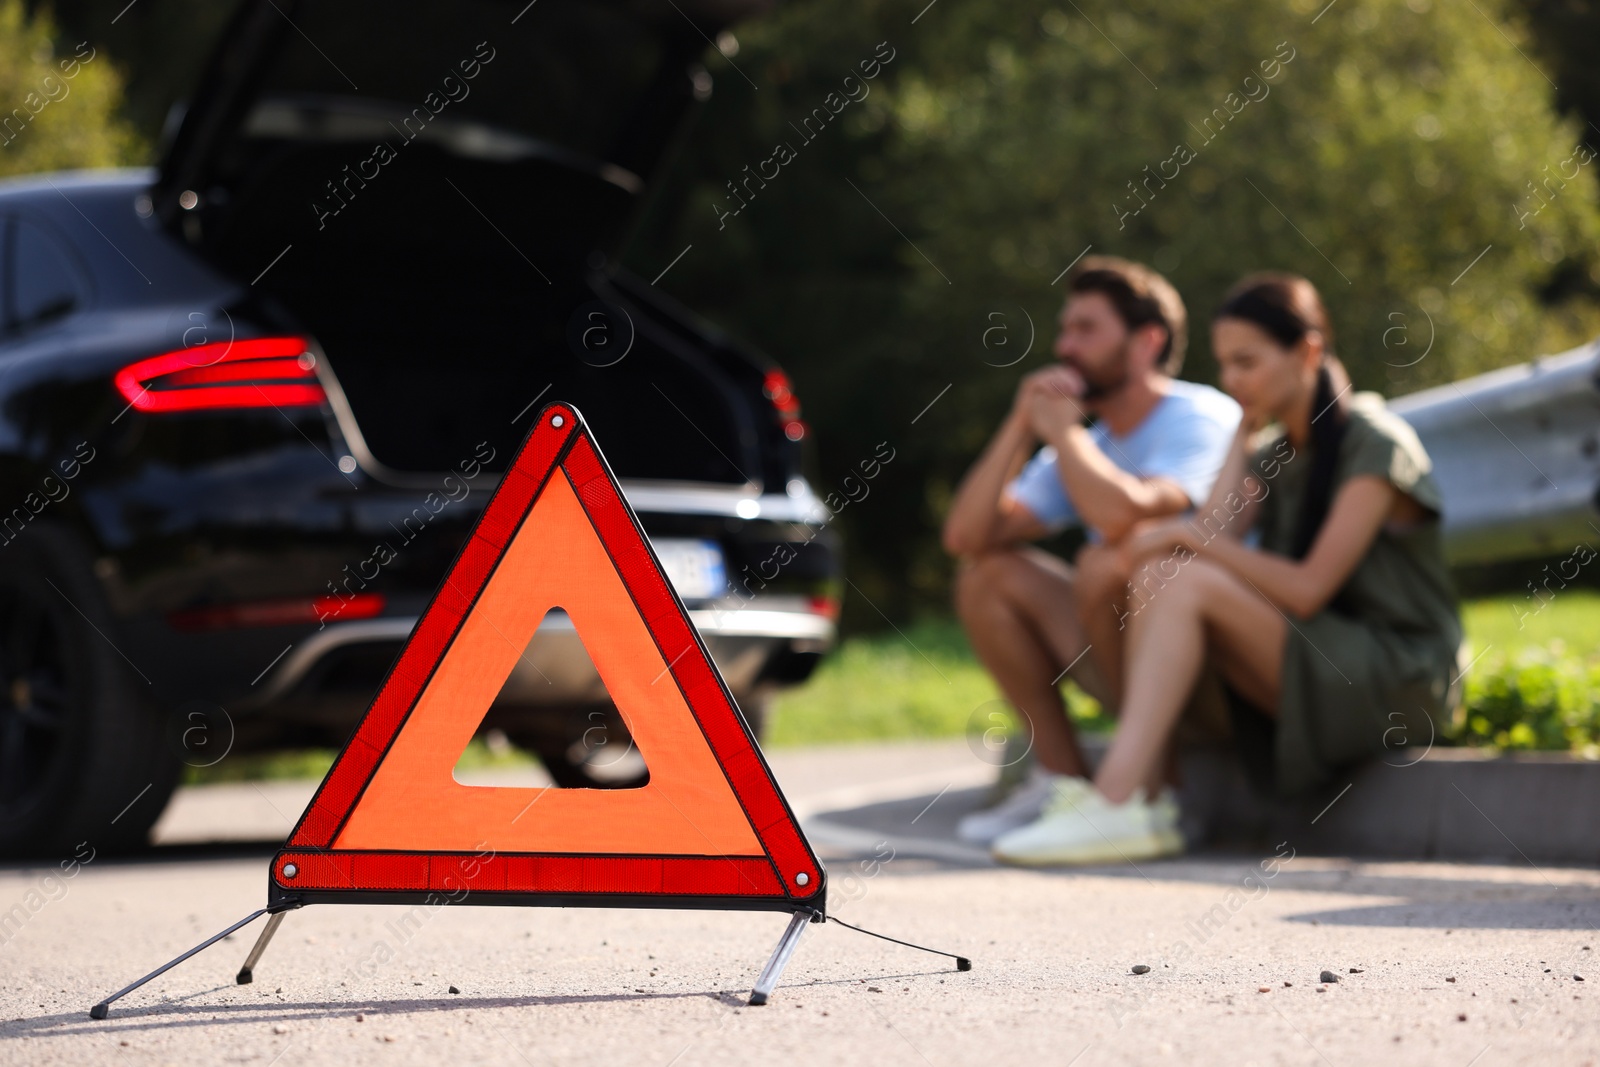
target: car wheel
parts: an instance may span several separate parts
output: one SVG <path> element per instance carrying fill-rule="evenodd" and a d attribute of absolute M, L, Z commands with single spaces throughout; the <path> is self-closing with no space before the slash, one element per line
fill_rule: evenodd
<path fill-rule="evenodd" d="M 648 770 L 614 706 L 563 713 L 552 730 L 507 731 L 514 744 L 538 757 L 555 783 L 562 788 L 588 788 L 611 789 L 640 787 L 648 781 Z"/>
<path fill-rule="evenodd" d="M 107 606 L 90 569 L 90 557 L 75 533 L 49 521 L 35 523 L 20 537 L 0 547 L 0 855 L 70 855 L 80 842 L 102 852 L 141 846 L 176 785 L 180 760 L 166 742 L 161 718 L 142 690 L 146 685 L 108 637 L 114 632 Z"/>
<path fill-rule="evenodd" d="M 752 691 L 737 698 L 737 705 L 757 743 L 764 742 L 771 704 L 777 693 L 776 687 L 769 685 L 760 685 Z"/>
<path fill-rule="evenodd" d="M 608 768 L 594 766 L 587 762 L 574 759 L 570 748 L 552 748 L 548 750 L 534 750 L 552 780 L 561 788 L 621 789 L 643 786 L 648 781 L 648 773 L 632 773 L 622 776 L 608 773 Z"/>
<path fill-rule="evenodd" d="M 576 711 L 561 737 L 544 732 L 508 730 L 508 737 L 516 746 L 538 757 L 553 781 L 561 788 L 592 788 L 611 789 L 640 787 L 648 781 L 648 771 L 614 708 L 590 710 L 581 718 Z M 738 706 L 751 731 L 759 742 L 765 730 L 768 707 L 776 689 L 763 685 L 738 701 Z M 568 734 L 581 731 L 575 740 L 567 740 Z"/>

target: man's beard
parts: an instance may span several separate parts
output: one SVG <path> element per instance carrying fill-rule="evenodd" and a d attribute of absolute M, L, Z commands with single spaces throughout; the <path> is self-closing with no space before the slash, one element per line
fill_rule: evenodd
<path fill-rule="evenodd" d="M 1074 362 L 1073 366 L 1084 379 L 1085 385 L 1083 400 L 1092 402 L 1106 399 L 1118 392 L 1127 384 L 1130 378 L 1128 352 L 1128 344 L 1126 341 L 1118 351 L 1117 356 L 1109 368 L 1092 374 L 1089 369 Z"/>

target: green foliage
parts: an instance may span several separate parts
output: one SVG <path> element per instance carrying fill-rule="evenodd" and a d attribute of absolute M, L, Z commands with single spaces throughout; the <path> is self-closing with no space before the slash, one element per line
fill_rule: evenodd
<path fill-rule="evenodd" d="M 1527 599 L 1510 597 L 1481 600 L 1468 605 L 1462 614 L 1474 657 L 1482 653 L 1465 676 L 1464 707 L 1446 738 L 1456 743 L 1512 749 L 1569 750 L 1600 759 L 1600 594 L 1584 590 L 1561 591 L 1531 612 Z"/>
<path fill-rule="evenodd" d="M 91 46 L 56 42 L 54 28 L 46 12 L 28 17 L 20 0 L 0 0 L 0 132 L 0 177 L 72 168 L 121 166 L 137 160 L 143 150 L 139 140 L 117 113 L 121 98 L 121 78 L 107 55 Z"/>
<path fill-rule="evenodd" d="M 147 148 L 154 145 L 174 103 L 189 96 L 225 25 L 240 5 L 232 0 L 161 0 L 157 3 L 122 0 L 50 0 L 49 6 L 60 29 L 58 39 L 74 44 L 86 40 L 95 48 L 112 57 L 125 77 L 120 110 Z M 30 10 L 42 6 L 39 0 L 28 0 Z M 153 162 L 146 156 L 137 162 Z"/>
<path fill-rule="evenodd" d="M 1270 265 L 1306 273 L 1325 291 L 1353 373 L 1363 386 L 1404 388 L 1453 378 L 1534 354 L 1525 346 L 1568 339 L 1540 335 L 1533 290 L 1566 255 L 1591 249 L 1600 233 L 1589 182 L 1548 191 L 1549 207 L 1523 221 L 1518 215 L 1544 205 L 1527 187 L 1573 154 L 1582 125 L 1557 122 L 1550 113 L 1551 86 L 1513 50 L 1500 27 L 1471 6 L 1385 0 L 1345 0 L 1311 24 L 1324 2 L 1297 0 L 1286 13 L 1280 5 L 1234 0 L 1220 7 L 1158 4 L 1036 11 L 1033 33 L 988 34 L 983 66 L 957 59 L 950 73 L 911 73 L 895 97 L 906 158 L 936 210 L 927 215 L 928 248 L 989 265 L 1020 291 L 1050 277 L 1087 243 L 1148 258 L 1173 273 L 1201 322 L 1222 291 L 1246 269 Z M 1395 311 L 1421 321 L 1420 305 L 1445 334 L 1432 357 L 1406 374 L 1388 375 L 1386 365 L 1410 360 L 1382 343 Z M 1157 172 L 1180 145 L 1196 156 L 1168 183 Z M 982 28 L 944 39 L 964 59 Z M 1480 251 L 1499 249 L 1454 283 Z"/>
<path fill-rule="evenodd" d="M 1206 323 L 1223 290 L 1246 271 L 1275 267 L 1308 274 L 1325 293 L 1357 386 L 1397 394 L 1574 345 L 1600 331 L 1597 308 L 1580 300 L 1546 306 L 1540 294 L 1593 288 L 1599 221 L 1592 180 L 1600 164 L 1574 161 L 1580 124 L 1553 116 L 1551 86 L 1519 52 L 1525 35 L 1493 1 L 1464 6 L 1428 0 L 1344 0 L 1330 9 L 1315 0 L 1225 0 L 1218 4 L 942 0 L 910 25 L 911 9 L 879 0 L 812 0 L 743 27 L 732 63 L 711 54 L 718 89 L 681 171 L 663 192 L 628 261 L 649 278 L 692 242 L 693 249 L 661 284 L 770 351 L 789 369 L 817 434 L 825 490 L 884 438 L 900 450 L 894 471 L 840 521 L 851 550 L 850 626 L 946 610 L 949 567 L 934 535 L 953 486 L 998 421 L 1021 373 L 1047 362 L 1061 286 L 1052 282 L 1085 247 L 1153 262 L 1179 285 L 1195 321 L 1186 377 L 1213 380 Z M 791 128 L 884 40 L 897 51 L 865 95 L 811 142 Z M 727 187 L 786 140 L 798 153 L 737 217 L 721 218 Z M 1182 144 L 1194 158 L 1171 164 Z"/>
<path fill-rule="evenodd" d="M 1465 708 L 1449 737 L 1456 742 L 1515 750 L 1532 749 L 1570 750 L 1592 758 L 1600 758 L 1600 657 L 1582 658 L 1548 649 L 1529 648 L 1514 656 L 1487 657 L 1466 678 Z"/>

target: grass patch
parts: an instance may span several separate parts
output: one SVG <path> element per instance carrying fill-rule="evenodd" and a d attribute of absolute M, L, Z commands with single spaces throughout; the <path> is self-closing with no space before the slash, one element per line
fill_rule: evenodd
<path fill-rule="evenodd" d="M 318 748 L 227 756 L 215 765 L 203 767 L 187 766 L 184 770 L 181 784 L 190 785 L 224 782 L 294 779 L 320 779 L 325 775 L 337 754 L 337 750 Z"/>
<path fill-rule="evenodd" d="M 1572 590 L 1560 592 L 1537 612 L 1538 602 L 1518 597 L 1488 598 L 1463 605 L 1462 615 L 1471 657 L 1483 654 L 1465 676 L 1465 706 L 1447 741 L 1507 748 L 1566 748 L 1600 757 L 1600 593 Z M 975 658 L 957 622 L 931 620 L 897 633 L 848 639 L 818 670 L 808 684 L 780 695 L 772 706 L 767 743 L 774 747 L 836 741 L 952 736 L 983 731 L 1010 719 L 995 687 Z M 1068 682 L 1063 690 L 1075 720 L 1085 729 L 1109 729 L 1111 724 L 1092 699 Z M 990 712 L 1002 712 L 1002 720 L 990 720 Z"/>
<path fill-rule="evenodd" d="M 1574 589 L 1557 593 L 1538 611 L 1538 601 L 1523 597 L 1500 597 L 1477 600 L 1463 605 L 1462 616 L 1467 638 L 1473 645 L 1472 655 L 1497 648 L 1512 654 L 1530 647 L 1544 648 L 1558 655 L 1593 655 L 1600 650 L 1600 592 Z"/>
<path fill-rule="evenodd" d="M 1013 718 L 994 683 L 976 659 L 958 623 L 948 620 L 922 622 L 897 633 L 851 638 L 829 657 L 805 685 L 778 695 L 770 708 L 766 744 L 775 747 L 831 742 L 957 736 L 997 728 L 1013 729 Z M 1087 729 L 1110 728 L 1095 701 L 1069 682 L 1064 689 L 1074 719 Z"/>
<path fill-rule="evenodd" d="M 317 748 L 262 753 L 229 757 L 210 767 L 187 767 L 182 783 L 190 785 L 224 782 L 295 779 L 322 779 L 338 754 L 337 749 Z M 494 769 L 529 765 L 535 758 L 511 746 L 502 737 L 490 743 L 480 737 L 472 739 L 456 767 L 461 770 Z"/>
<path fill-rule="evenodd" d="M 808 683 L 780 694 L 771 705 L 764 744 L 775 747 L 841 742 L 948 737 L 1015 727 L 1014 718 L 954 620 L 928 620 L 896 632 L 848 639 L 826 659 Z M 1566 749 L 1600 759 L 1600 593 L 1572 590 L 1560 592 L 1536 613 L 1537 602 L 1517 597 L 1489 598 L 1465 604 L 1462 613 L 1471 657 L 1479 656 L 1465 676 L 1465 706 L 1445 742 L 1515 749 Z M 186 783 L 322 777 L 337 753 L 322 749 L 227 758 L 215 767 L 187 769 Z M 477 739 L 463 755 L 460 766 L 467 769 L 525 764 L 531 756 Z M 1091 698 L 1069 682 L 1062 687 L 1072 716 L 1083 730 L 1107 730 L 1112 724 Z"/>

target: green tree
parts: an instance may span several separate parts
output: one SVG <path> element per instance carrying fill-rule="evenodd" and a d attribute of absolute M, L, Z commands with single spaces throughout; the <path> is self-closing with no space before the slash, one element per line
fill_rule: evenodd
<path fill-rule="evenodd" d="M 1562 272 L 1593 281 L 1600 212 L 1596 208 L 1578 124 L 1555 116 L 1552 85 L 1519 53 L 1528 43 L 1492 3 L 1445 5 L 1432 0 L 1224 0 L 1218 4 L 1093 0 L 942 0 L 936 5 L 817 0 L 741 30 L 739 53 L 713 62 L 718 90 L 684 171 L 632 253 L 641 270 L 662 265 L 691 241 L 695 248 L 663 283 L 767 348 L 789 368 L 821 441 L 822 483 L 831 487 L 883 438 L 900 450 L 868 499 L 844 511 L 853 582 L 889 616 L 945 606 L 949 568 L 933 536 L 951 487 L 999 418 L 1021 372 L 1048 361 L 1062 270 L 1087 247 L 1154 263 L 1185 293 L 1194 323 L 1186 377 L 1213 380 L 1206 324 L 1224 289 L 1249 269 L 1290 269 L 1312 277 L 1328 299 L 1343 356 L 1359 386 L 1397 394 L 1568 347 L 1600 332 L 1600 313 L 1584 299 L 1544 302 Z M 803 148 L 790 128 L 884 39 L 898 51 L 864 99 Z M 786 139 L 800 151 L 736 218 L 720 217 L 726 186 Z M 876 610 L 856 600 L 854 624 L 882 624 Z"/>
<path fill-rule="evenodd" d="M 20 0 L 0 0 L 0 177 L 72 168 L 126 165 L 139 159 L 143 145 L 117 113 L 121 102 L 121 78 L 107 55 L 88 44 L 58 42 L 53 24 L 46 13 L 26 14 Z"/>
<path fill-rule="evenodd" d="M 156 144 L 173 105 L 190 94 L 226 23 L 238 4 L 235 0 L 146 0 L 131 4 L 126 0 L 24 0 L 29 12 L 49 11 L 60 29 L 59 38 L 75 43 L 86 40 L 103 54 L 113 56 L 125 75 L 120 110 L 149 149 Z"/>

